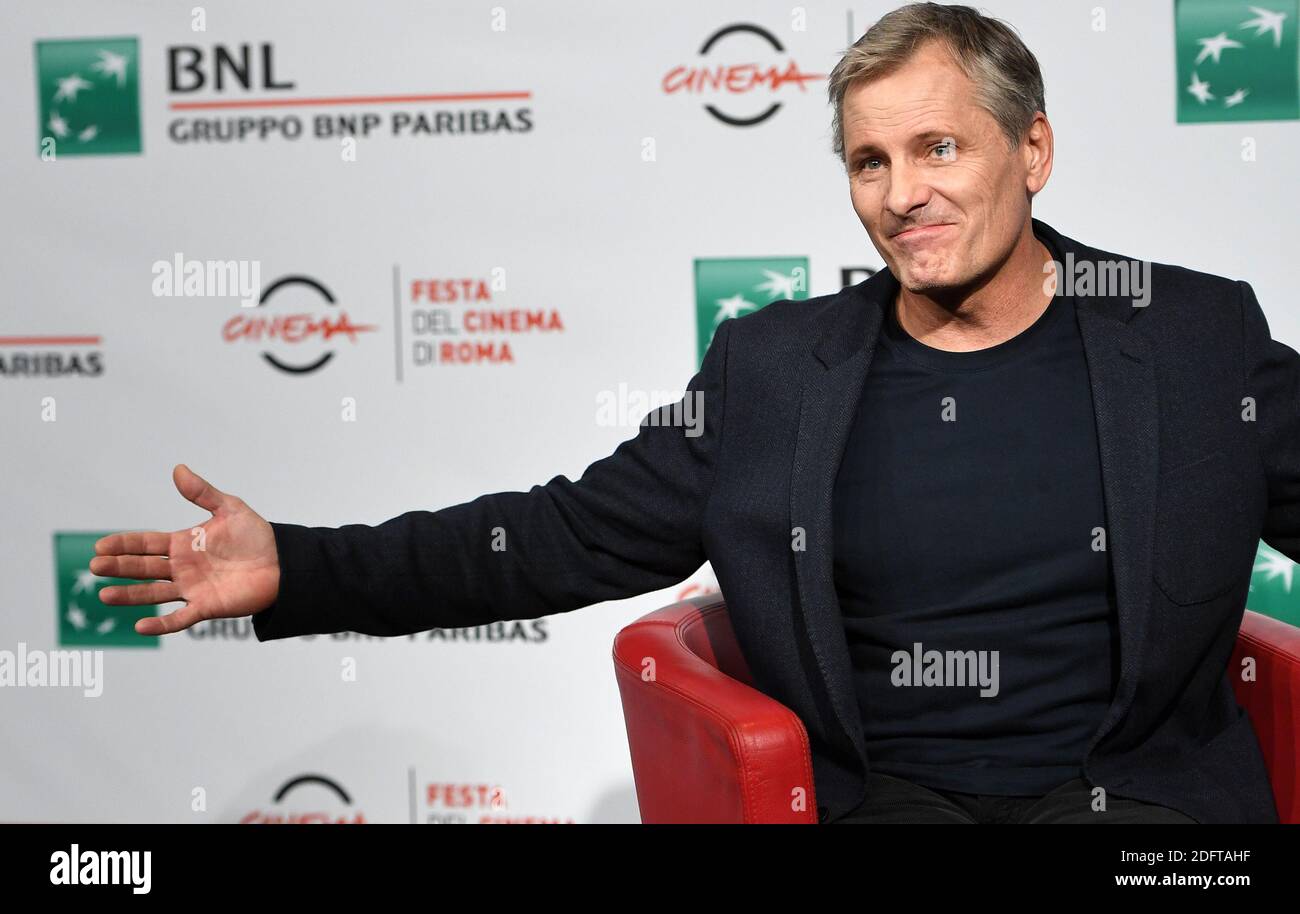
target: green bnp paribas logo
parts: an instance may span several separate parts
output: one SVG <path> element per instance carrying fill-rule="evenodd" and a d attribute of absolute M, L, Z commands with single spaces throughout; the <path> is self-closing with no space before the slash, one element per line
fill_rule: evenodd
<path fill-rule="evenodd" d="M 141 152 L 141 128 L 139 94 L 137 41 L 133 38 L 37 41 L 35 47 L 39 119 L 39 154 L 46 159 L 77 155 L 135 154 Z"/>
<path fill-rule="evenodd" d="M 1240 0 L 1175 0 L 1177 76 L 1177 122 L 1190 123 L 1300 119 L 1300 47 L 1297 42 L 1297 28 L 1300 24 L 1300 0 L 1263 0 L 1262 5 Z"/>
<path fill-rule="evenodd" d="M 775 300 L 804 300 L 808 298 L 808 258 L 803 257 L 781 258 L 695 259 L 695 281 L 698 351 L 698 357 L 701 362 L 718 325 L 724 320 L 756 311 Z"/>
<path fill-rule="evenodd" d="M 1300 626 L 1300 578 L 1296 563 L 1280 552 L 1262 542 L 1258 546 L 1246 607 L 1254 611 Z"/>
<path fill-rule="evenodd" d="M 106 534 L 98 533 L 61 533 L 54 534 L 55 564 L 59 642 L 62 646 L 124 647 L 157 647 L 160 639 L 137 634 L 133 627 L 137 619 L 157 613 L 157 606 L 110 606 L 101 602 L 98 595 L 100 588 L 111 585 L 132 585 L 140 582 L 123 579 L 96 576 L 89 568 L 96 541 Z"/>

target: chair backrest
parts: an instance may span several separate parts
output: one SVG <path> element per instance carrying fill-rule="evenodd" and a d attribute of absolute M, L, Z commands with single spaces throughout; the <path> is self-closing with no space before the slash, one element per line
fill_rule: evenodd
<path fill-rule="evenodd" d="M 694 612 L 680 611 L 670 616 L 681 622 L 694 617 L 699 621 L 679 626 L 679 632 L 685 646 L 695 655 L 730 677 L 751 686 L 753 682 L 752 674 L 736 639 L 724 599 L 719 592 L 694 598 L 688 603 L 696 608 Z M 680 603 L 668 608 L 672 609 L 684 605 Z"/>

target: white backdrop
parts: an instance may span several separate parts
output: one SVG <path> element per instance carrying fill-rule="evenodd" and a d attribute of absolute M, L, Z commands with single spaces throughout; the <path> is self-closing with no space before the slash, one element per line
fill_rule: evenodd
<path fill-rule="evenodd" d="M 776 57 L 748 36 L 731 36 L 710 61 L 794 60 L 803 73 L 828 74 L 846 43 L 893 4 L 738 2 L 234 2 L 206 2 L 206 31 L 193 31 L 192 2 L 6 2 L 0 12 L 0 154 L 3 158 L 0 336 L 98 336 L 98 343 L 8 344 L 0 353 L 99 351 L 99 376 L 0 375 L 0 426 L 4 448 L 0 649 L 58 649 L 60 633 L 53 541 L 57 532 L 184 528 L 206 517 L 174 492 L 169 469 L 183 461 L 272 520 L 309 524 L 376 523 L 413 508 L 435 508 L 581 471 L 635 431 L 594 421 L 601 390 L 681 390 L 696 367 L 695 258 L 808 256 L 813 296 L 836 290 L 842 267 L 881 265 L 849 205 L 844 174 L 831 153 L 824 79 L 727 98 L 664 92 L 661 81 L 674 66 L 696 63 L 704 40 L 728 23 L 759 23 L 785 47 Z M 309 813 L 371 821 L 636 821 L 635 796 L 610 652 L 618 628 L 712 579 L 706 567 L 678 588 L 526 624 L 516 640 L 314 638 L 258 645 L 246 623 L 173 636 L 157 647 L 105 649 L 103 695 L 53 688 L 0 688 L 0 820 L 216 822 Z M 1056 144 L 1055 171 L 1034 213 L 1068 235 L 1108 250 L 1250 280 L 1279 338 L 1300 345 L 1293 275 L 1297 245 L 1297 122 L 1177 125 L 1173 2 L 1134 0 L 1105 4 L 1106 30 L 1094 31 L 1096 0 L 1002 0 L 983 7 L 1014 24 L 1042 63 Z M 302 362 L 324 347 L 223 341 L 221 327 L 241 310 L 232 299 L 153 296 L 151 265 L 180 253 L 189 259 L 258 259 L 263 282 L 303 274 L 325 285 L 353 323 L 375 328 L 332 342 L 333 360 L 311 374 L 285 374 L 260 358 L 263 347 Z M 141 153 L 41 158 L 35 42 L 81 38 L 137 40 Z M 410 281 L 494 277 L 508 280 L 482 308 L 556 312 L 564 329 L 482 336 L 511 345 L 514 363 L 413 365 Z M 167 84 L 168 47 L 273 48 L 273 77 L 294 89 L 226 86 L 179 94 Z M 309 132 L 295 141 L 175 142 L 168 130 L 176 119 L 250 116 L 301 117 Z M 531 130 L 392 136 L 394 114 L 527 109 Z M 376 113 L 384 125 L 346 160 L 340 139 L 310 136 L 313 116 Z M 704 111 L 706 101 L 754 112 L 772 94 L 783 107 L 758 127 L 728 127 Z M 526 93 L 526 97 L 469 101 L 321 101 L 451 93 Z M 179 102 L 299 99 L 301 107 L 173 110 Z M 310 782 L 277 801 L 280 788 L 305 773 L 333 780 L 348 799 Z M 286 291 L 284 301 L 318 313 L 319 300 Z M 340 662 L 355 657 L 358 681 L 342 681 Z M 1242 161 L 1242 138 L 1255 138 L 1257 160 Z M 356 403 L 356 422 L 340 420 L 345 397 Z M 110 91 L 101 78 L 85 98 Z M 42 418 L 52 396 L 58 420 Z"/>

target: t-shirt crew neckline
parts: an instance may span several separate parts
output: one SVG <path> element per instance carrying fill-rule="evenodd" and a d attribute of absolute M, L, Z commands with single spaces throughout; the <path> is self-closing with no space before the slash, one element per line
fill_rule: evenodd
<path fill-rule="evenodd" d="M 887 303 L 883 337 L 900 355 L 925 368 L 940 371 L 979 371 L 1001 364 L 1024 350 L 1041 331 L 1043 327 L 1055 320 L 1059 314 L 1072 309 L 1070 301 L 1063 301 L 1069 297 L 1058 293 L 1034 322 L 1014 337 L 993 346 L 971 351 L 947 351 L 928 346 L 912 337 L 898 322 L 895 302 Z M 1046 237 L 1035 236 L 1043 243 L 1057 263 L 1061 262 L 1060 253 Z"/>

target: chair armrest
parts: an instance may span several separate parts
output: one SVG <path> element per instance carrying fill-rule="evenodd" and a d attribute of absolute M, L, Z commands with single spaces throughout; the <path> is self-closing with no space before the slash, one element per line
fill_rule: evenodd
<path fill-rule="evenodd" d="M 1248 713 L 1265 758 L 1280 819 L 1283 823 L 1300 823 L 1300 666 L 1300 629 L 1279 620 L 1247 610 L 1240 629 L 1229 672 L 1237 701 Z M 1244 657 L 1254 658 L 1256 665 L 1256 681 L 1243 681 L 1240 674 L 1241 662 Z"/>
<path fill-rule="evenodd" d="M 613 657 L 626 723 L 640 811 L 644 823 L 818 823 L 807 732 L 792 710 L 712 665 L 720 658 L 740 658 L 722 598 L 716 594 L 671 605 L 624 628 L 615 639 Z"/>

